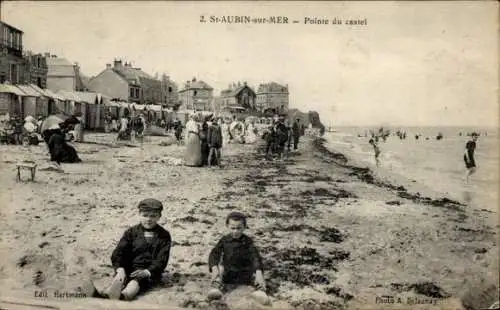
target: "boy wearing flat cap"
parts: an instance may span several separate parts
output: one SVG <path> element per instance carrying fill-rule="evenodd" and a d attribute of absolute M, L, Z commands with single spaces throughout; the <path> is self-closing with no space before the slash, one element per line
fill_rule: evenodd
<path fill-rule="evenodd" d="M 112 254 L 111 258 L 112 264 L 116 272 L 115 276 L 110 286 L 104 292 L 95 294 L 95 297 L 103 297 L 113 299 L 117 299 L 130 300 L 134 299 L 139 292 L 144 292 L 160 281 L 162 273 L 167 265 L 169 258 L 171 243 L 171 237 L 169 232 L 159 225 L 157 223 L 160 218 L 163 207 L 162 203 L 155 199 L 150 198 L 141 201 L 138 206 L 140 217 L 140 223 L 126 230 Z"/>

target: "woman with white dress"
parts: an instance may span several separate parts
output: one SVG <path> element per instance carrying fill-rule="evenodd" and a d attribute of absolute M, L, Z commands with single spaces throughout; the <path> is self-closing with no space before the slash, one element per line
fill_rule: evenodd
<path fill-rule="evenodd" d="M 198 124 L 195 119 L 195 115 L 191 114 L 188 121 L 185 126 L 186 132 L 186 148 L 184 157 L 184 161 L 186 166 L 191 166 L 198 167 L 202 165 L 201 143 L 199 134 L 200 132 L 200 128 Z"/>
<path fill-rule="evenodd" d="M 253 120 L 251 120 L 248 125 L 246 130 L 245 143 L 252 144 L 256 142 L 257 140 L 257 131 L 255 125 L 255 121 Z"/>
<path fill-rule="evenodd" d="M 221 124 L 221 128 L 223 139 L 223 145 L 228 144 L 229 144 L 230 139 L 229 128 L 229 120 L 225 119 L 222 119 Z"/>

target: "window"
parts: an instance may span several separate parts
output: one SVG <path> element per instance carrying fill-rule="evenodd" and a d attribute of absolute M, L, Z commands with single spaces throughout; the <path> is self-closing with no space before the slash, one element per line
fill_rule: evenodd
<path fill-rule="evenodd" d="M 197 95 L 197 91 L 195 89 L 193 95 L 196 96 Z"/>
<path fill-rule="evenodd" d="M 10 79 L 11 83 L 16 84 L 14 83 L 19 83 L 19 74 L 18 69 L 19 69 L 17 65 L 15 64 L 11 64 L 10 67 Z"/>
<path fill-rule="evenodd" d="M 138 88 L 136 88 L 135 91 L 135 98 L 140 98 L 140 92 Z"/>
<path fill-rule="evenodd" d="M 171 93 L 172 91 L 172 87 L 168 87 L 168 92 Z"/>
<path fill-rule="evenodd" d="M 41 88 L 43 88 L 42 85 L 42 80 L 39 76 L 37 79 L 37 86 Z"/>

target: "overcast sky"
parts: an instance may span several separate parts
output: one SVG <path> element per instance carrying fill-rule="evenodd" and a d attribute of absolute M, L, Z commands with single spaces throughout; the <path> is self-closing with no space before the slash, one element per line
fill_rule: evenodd
<path fill-rule="evenodd" d="M 352 3 L 330 2 L 285 2 L 276 3 L 262 2 L 17 2 L 2 2 L 1 15 L 2 20 L 24 31 L 24 49 L 36 52 L 49 52 L 80 64 L 82 72 L 90 76 L 97 74 L 116 58 L 120 58 L 152 74 L 165 72 L 181 86 L 185 81 L 194 77 L 205 81 L 215 88 L 216 95 L 232 81 L 246 81 L 251 85 L 271 81 L 289 85 L 291 106 L 305 111 L 317 110 L 325 123 L 335 125 L 498 125 L 498 5 L 494 2 L 356 2 Z M 200 15 L 245 15 L 253 17 L 281 16 L 301 20 L 299 24 L 277 25 L 200 23 Z M 335 19 L 367 18 L 368 26 L 304 25 L 304 17 Z"/>

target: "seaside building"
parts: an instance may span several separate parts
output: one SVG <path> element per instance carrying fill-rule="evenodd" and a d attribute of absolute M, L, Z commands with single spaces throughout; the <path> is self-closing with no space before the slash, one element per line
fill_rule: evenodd
<path fill-rule="evenodd" d="M 25 66 L 25 82 L 28 84 L 34 84 L 43 89 L 47 87 L 47 80 L 48 68 L 45 55 L 40 54 L 33 54 L 30 52 L 26 52 L 24 56 Z"/>
<path fill-rule="evenodd" d="M 262 112 L 283 113 L 287 113 L 289 106 L 289 92 L 288 85 L 284 86 L 274 82 L 268 82 L 270 83 L 260 84 L 257 90 L 256 107 L 258 111 Z"/>
<path fill-rule="evenodd" d="M 57 55 L 52 55 L 49 53 L 45 53 L 45 56 L 48 70 L 47 75 L 47 88 L 48 88 L 54 91 L 73 91 L 77 90 L 77 73 L 79 72 L 79 68 L 77 64 L 73 64 L 66 59 L 57 57 Z"/>
<path fill-rule="evenodd" d="M 218 100 L 220 106 L 218 110 L 230 112 L 249 111 L 256 110 L 256 93 L 252 88 L 247 85 L 247 82 L 238 82 L 237 84 L 235 83 L 230 84 L 227 89 L 221 91 L 220 96 Z"/>
<path fill-rule="evenodd" d="M 178 103 L 177 90 L 177 86 L 169 77 L 164 74 L 160 80 L 152 76 L 145 72 L 140 68 L 133 67 L 131 63 L 122 63 L 122 60 L 115 60 L 113 65 L 107 64 L 105 69 L 89 81 L 88 86 L 90 90 L 101 93 L 112 98 L 140 104 L 160 104 L 174 107 L 173 106 Z"/>
<path fill-rule="evenodd" d="M 196 80 L 196 77 L 191 80 L 186 82 L 183 89 L 179 91 L 180 107 L 181 110 L 212 111 L 213 107 L 213 88 L 205 82 L 201 80 Z"/>
<path fill-rule="evenodd" d="M 23 52 L 23 31 L 20 30 L 10 25 L 0 21 L 0 83 L 9 82 L 12 84 L 24 83 L 25 75 Z"/>

